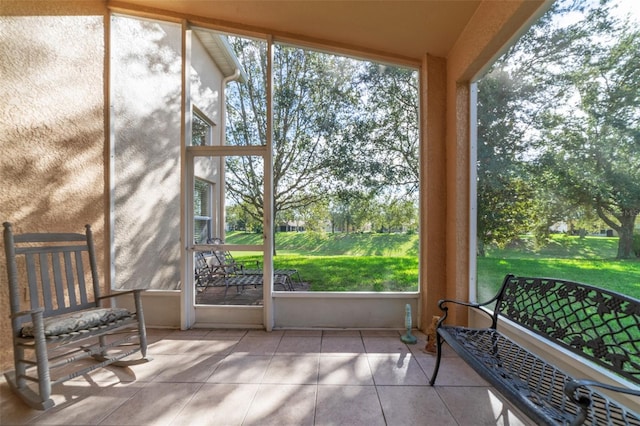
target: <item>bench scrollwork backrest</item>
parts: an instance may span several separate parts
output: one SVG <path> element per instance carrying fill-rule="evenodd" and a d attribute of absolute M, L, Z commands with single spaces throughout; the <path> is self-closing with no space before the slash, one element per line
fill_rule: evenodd
<path fill-rule="evenodd" d="M 533 332 L 551 340 L 573 352 L 577 353 L 640 385 L 640 301 L 621 294 L 585 284 L 549 278 L 512 277 L 505 281 L 495 309 L 501 315 L 522 325 Z"/>

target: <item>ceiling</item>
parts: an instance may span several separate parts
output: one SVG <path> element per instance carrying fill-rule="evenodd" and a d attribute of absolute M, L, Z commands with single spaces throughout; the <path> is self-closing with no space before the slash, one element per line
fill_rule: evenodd
<path fill-rule="evenodd" d="M 269 33 L 277 37 L 288 37 L 382 55 L 418 61 L 427 53 L 445 58 L 483 0 L 413 0 L 409 1 L 393 0 L 320 1 L 308 0 L 273 1 L 240 0 L 230 1 L 208 0 L 126 0 L 126 2 L 108 2 L 112 4 L 131 5 L 153 11 L 169 11 L 180 17 L 203 17 L 215 24 L 238 26 L 246 30 Z"/>

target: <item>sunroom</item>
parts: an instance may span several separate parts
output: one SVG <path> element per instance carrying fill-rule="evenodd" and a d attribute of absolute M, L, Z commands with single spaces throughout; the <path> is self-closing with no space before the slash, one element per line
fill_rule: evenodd
<path fill-rule="evenodd" d="M 148 288 L 145 298 L 148 325 L 187 328 L 213 326 L 273 328 L 403 328 L 405 304 L 411 305 L 414 324 L 424 329 L 435 310 L 435 301 L 445 296 L 468 296 L 469 151 L 471 98 L 469 81 L 548 7 L 543 2 L 444 2 L 403 5 L 391 2 L 378 5 L 281 3 L 276 5 L 216 2 L 214 8 L 202 2 L 173 4 L 169 2 L 95 3 L 8 3 L 5 8 L 8 49 L 14 60 L 4 65 L 8 85 L 14 93 L 11 104 L 39 112 L 16 121 L 12 112 L 5 121 L 8 158 L 14 165 L 35 161 L 35 173 L 15 169 L 7 195 L 5 218 L 21 229 L 73 228 L 76 221 L 94 224 L 104 256 L 104 284 L 115 291 L 136 288 Z M 264 200 L 273 199 L 272 141 L 266 126 L 267 139 L 240 146 L 226 144 L 225 92 L 232 81 L 245 82 L 248 76 L 228 41 L 230 36 L 244 39 L 268 58 L 277 46 L 292 45 L 413 69 L 420 82 L 420 249 L 419 291 L 394 294 L 346 293 L 288 293 L 264 284 L 264 304 L 257 307 L 198 306 L 194 301 L 194 252 L 212 237 L 225 237 L 225 157 L 259 159 L 263 166 Z M 264 244 L 230 248 L 260 252 L 267 280 L 272 274 L 273 232 L 264 231 Z M 272 203 L 265 201 L 263 211 L 264 230 L 273 229 Z M 263 122 L 270 122 L 269 86 L 265 84 Z M 390 11 L 399 16 L 411 16 L 411 26 L 387 19 Z M 199 190 L 208 204 L 197 213 L 192 207 Z M 14 144 L 11 139 L 20 135 L 33 138 L 33 144 Z M 42 127 L 55 129 L 50 137 L 41 137 Z M 30 154 L 23 149 L 29 145 L 42 147 Z M 466 322 L 466 314 L 460 311 L 457 320 Z M 207 228 L 206 238 L 195 234 Z"/>
<path fill-rule="evenodd" d="M 160 1 L 156 0 L 92 1 L 3 1 L 2 25 L 3 61 L 3 92 L 10 95 L 3 106 L 2 131 L 4 188 L 2 193 L 3 221 L 12 222 L 18 231 L 78 231 L 86 223 L 91 224 L 97 237 L 103 286 L 110 291 L 144 288 L 145 317 L 148 328 L 189 330 L 246 329 L 269 332 L 337 330 L 402 330 L 405 325 L 405 306 L 410 305 L 414 327 L 426 332 L 442 298 L 468 299 L 472 295 L 475 248 L 471 248 L 473 174 L 471 168 L 475 113 L 473 81 L 551 5 L 543 0 L 386 2 L 352 2 Z M 274 272 L 273 137 L 273 57 L 282 45 L 414 70 L 419 86 L 419 263 L 417 292 L 293 292 L 280 289 Z M 219 249 L 259 254 L 262 284 L 261 305 L 241 306 L 199 303 L 196 281 L 197 253 Z M 228 87 L 251 79 L 228 39 L 245 40 L 265 58 L 264 125 L 264 141 L 242 146 L 226 144 L 229 117 L 225 106 Z M 225 236 L 230 176 L 226 176 L 229 158 L 256 162 L 262 174 L 262 244 L 210 244 L 212 238 Z M 2 369 L 10 368 L 11 351 L 7 303 L 2 302 Z M 449 319 L 460 325 L 477 322 L 465 309 L 451 310 Z"/>

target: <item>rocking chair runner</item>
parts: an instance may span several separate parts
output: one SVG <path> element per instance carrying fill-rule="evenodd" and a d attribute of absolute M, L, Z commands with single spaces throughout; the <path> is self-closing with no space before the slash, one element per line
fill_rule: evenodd
<path fill-rule="evenodd" d="M 92 233 L 89 225 L 86 225 L 86 234 L 68 233 L 36 233 L 13 235 L 11 223 L 4 223 L 4 237 L 9 287 L 15 370 L 5 373 L 8 384 L 30 407 L 45 410 L 55 405 L 51 395 L 51 386 L 107 365 L 125 366 L 148 361 L 146 334 L 140 294 L 142 289 L 101 296 Z M 102 306 L 103 302 L 126 295 L 134 297 L 135 313 L 123 308 Z M 79 360 L 92 357 L 97 361 L 89 366 L 74 364 Z M 143 357 L 137 359 L 125 358 L 139 351 Z M 84 276 L 90 271 L 90 284 Z"/>

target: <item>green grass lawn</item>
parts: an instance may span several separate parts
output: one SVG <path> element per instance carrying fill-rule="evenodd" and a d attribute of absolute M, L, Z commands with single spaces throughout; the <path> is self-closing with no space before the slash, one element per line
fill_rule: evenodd
<path fill-rule="evenodd" d="M 304 281 L 309 282 L 311 291 L 416 291 L 418 280 L 418 235 L 394 234 L 327 234 L 307 232 L 299 233 L 276 233 L 276 254 L 273 262 L 277 269 L 297 269 Z M 640 260 L 616 261 L 617 238 L 592 237 L 582 238 L 557 235 L 544 248 L 536 249 L 531 239 L 525 237 L 518 242 L 504 249 L 490 248 L 485 258 L 478 258 L 478 300 L 485 300 L 493 296 L 507 273 L 526 276 L 543 276 L 568 279 L 595 285 L 640 298 Z M 234 244 L 260 244 L 262 235 L 236 232 L 227 234 L 227 242 Z M 254 261 L 263 259 L 254 254 L 233 253 L 238 260 Z"/>
<path fill-rule="evenodd" d="M 336 256 L 340 255 L 347 256 L 418 256 L 418 249 L 419 239 L 417 234 L 412 235 L 402 234 L 338 233 L 297 232 L 281 232 L 275 234 L 275 242 L 277 254 L 290 254 L 316 256 Z M 227 234 L 227 242 L 234 244 L 262 244 L 262 234 L 232 232 Z"/>
<path fill-rule="evenodd" d="M 563 235 L 553 235 L 548 245 L 540 249 L 536 249 L 531 238 L 523 237 L 519 242 L 503 249 L 494 248 L 487 251 L 487 257 L 477 259 L 478 300 L 485 300 L 494 295 L 506 273 L 524 276 L 541 276 L 558 278 L 581 282 L 613 290 L 640 299 L 640 260 L 616 260 L 618 238 L 594 237 L 581 238 Z"/>
<path fill-rule="evenodd" d="M 276 268 L 288 268 L 297 269 L 304 280 L 310 282 L 310 291 L 417 291 L 418 275 L 418 259 L 414 257 L 346 256 L 317 256 L 277 255 Z"/>
<path fill-rule="evenodd" d="M 297 269 L 304 281 L 309 283 L 311 291 L 418 291 L 418 235 L 394 234 L 338 234 L 307 232 L 300 232 L 276 233 L 276 253 L 273 266 L 277 269 Z M 236 233 L 227 233 L 227 242 L 234 244 L 261 244 L 261 234 Z M 235 258 L 250 265 L 262 259 L 254 254 L 233 253 Z"/>
<path fill-rule="evenodd" d="M 640 299 L 640 261 L 625 261 L 573 259 L 526 259 L 508 258 L 488 258 L 478 258 L 477 264 L 478 300 L 487 300 L 495 294 L 507 272 L 522 276 L 538 276 L 558 278 L 581 282 L 605 288 Z"/>

